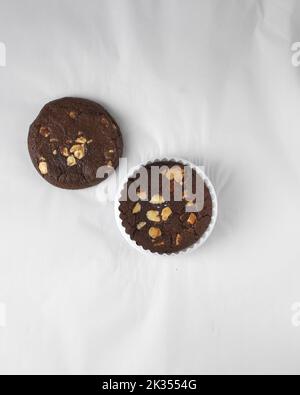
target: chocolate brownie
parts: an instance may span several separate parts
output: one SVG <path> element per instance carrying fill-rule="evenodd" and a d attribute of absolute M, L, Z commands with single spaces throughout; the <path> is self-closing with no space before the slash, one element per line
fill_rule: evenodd
<path fill-rule="evenodd" d="M 89 100 L 78 98 L 62 98 L 46 104 L 30 127 L 28 138 L 28 146 L 31 159 L 35 167 L 42 177 L 50 183 L 60 188 L 73 189 L 79 189 L 93 186 L 103 181 L 112 170 L 118 166 L 123 147 L 121 132 L 118 126 L 110 114 L 99 104 Z M 102 172 L 103 166 L 107 166 L 107 172 Z M 101 166 L 102 170 L 98 171 Z"/>
<path fill-rule="evenodd" d="M 129 179 L 122 192 L 119 207 L 120 217 L 126 232 L 136 244 L 151 252 L 171 254 L 186 249 L 198 241 L 208 228 L 212 217 L 212 199 L 208 187 L 196 171 L 179 163 L 167 161 L 162 161 L 149 164 Z"/>

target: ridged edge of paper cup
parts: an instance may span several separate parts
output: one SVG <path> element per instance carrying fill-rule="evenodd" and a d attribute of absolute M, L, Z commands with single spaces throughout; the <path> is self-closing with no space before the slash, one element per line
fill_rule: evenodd
<path fill-rule="evenodd" d="M 193 252 L 205 243 L 210 236 L 215 226 L 218 214 L 218 205 L 217 196 L 213 185 L 208 177 L 200 167 L 187 160 L 180 158 L 163 158 L 161 159 L 150 160 L 134 167 L 129 171 L 126 177 L 119 186 L 115 199 L 114 207 L 115 219 L 120 232 L 129 245 L 140 252 L 147 255 L 170 256 L 191 253 Z M 200 239 L 192 245 L 182 250 L 169 253 L 164 253 L 152 252 L 140 246 L 133 240 L 130 237 L 122 223 L 120 216 L 121 213 L 119 209 L 120 200 L 125 189 L 127 183 L 130 178 L 134 177 L 140 168 L 160 162 L 166 162 L 176 162 L 185 166 L 189 166 L 197 172 L 197 173 L 203 180 L 209 190 L 212 201 L 212 214 L 211 221 L 207 229 Z"/>

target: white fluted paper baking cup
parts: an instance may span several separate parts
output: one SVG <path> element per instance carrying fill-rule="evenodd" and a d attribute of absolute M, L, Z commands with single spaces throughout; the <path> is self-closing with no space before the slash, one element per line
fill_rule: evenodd
<path fill-rule="evenodd" d="M 215 226 L 218 213 L 218 205 L 216 192 L 210 180 L 202 169 L 194 164 L 184 159 L 178 158 L 163 158 L 161 159 L 157 159 L 139 164 L 130 170 L 126 178 L 121 182 L 116 195 L 114 208 L 116 223 L 122 235 L 129 245 L 144 254 L 151 255 L 166 256 L 184 254 L 193 252 L 205 243 L 211 234 Z M 202 178 L 210 192 L 212 203 L 212 214 L 211 221 L 207 229 L 200 239 L 188 248 L 178 251 L 170 253 L 164 253 L 152 252 L 143 248 L 142 246 L 137 245 L 135 241 L 130 238 L 129 234 L 127 234 L 121 220 L 119 207 L 122 194 L 123 193 L 129 178 L 133 178 L 141 168 L 150 165 L 160 162 L 166 162 L 176 162 L 185 166 L 189 166 L 196 171 L 198 175 Z"/>

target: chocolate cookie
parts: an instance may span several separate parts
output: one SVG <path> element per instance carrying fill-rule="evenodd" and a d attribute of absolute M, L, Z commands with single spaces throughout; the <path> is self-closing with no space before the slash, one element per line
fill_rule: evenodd
<path fill-rule="evenodd" d="M 44 106 L 37 118 L 30 127 L 28 138 L 28 148 L 34 166 L 44 179 L 57 187 L 69 189 L 79 189 L 93 186 L 104 180 L 113 169 L 118 167 L 119 159 L 122 154 L 123 144 L 120 129 L 108 112 L 99 104 L 89 100 L 78 98 L 63 98 L 51 102 Z"/>
<path fill-rule="evenodd" d="M 210 225 L 212 217 L 212 198 L 207 186 L 199 175 L 194 169 L 185 167 L 180 163 L 163 161 L 154 163 L 145 167 L 133 177 L 129 179 L 122 193 L 119 206 L 121 220 L 126 232 L 137 244 L 147 250 L 161 254 L 165 253 L 169 254 L 183 250 L 191 246 L 201 238 Z"/>

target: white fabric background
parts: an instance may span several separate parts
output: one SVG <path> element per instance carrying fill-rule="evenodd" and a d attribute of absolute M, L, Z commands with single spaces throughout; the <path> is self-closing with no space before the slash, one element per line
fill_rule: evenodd
<path fill-rule="evenodd" d="M 1 191 L 0 200 L 0 302 L 7 307 L 6 326 L 0 327 L 0 373 L 109 373 L 113 374 L 230 373 L 300 373 L 300 328 L 292 325 L 291 305 L 300 300 L 299 183 L 300 119 L 299 115 L 300 93 L 299 87 L 300 69 L 291 65 L 291 44 L 300 40 L 300 1 L 294 0 L 131 0 L 0 0 L 0 39 L 7 47 L 7 66 L 0 68 Z M 190 256 L 161 258 L 143 256 L 129 247 L 120 235 L 114 221 L 112 203 L 99 204 L 95 188 L 79 191 L 59 190 L 44 182 L 32 167 L 27 151 L 27 134 L 29 125 L 46 102 L 67 95 L 87 97 L 103 103 L 117 119 L 123 132 L 127 156 L 131 166 L 148 159 L 176 155 L 204 165 L 218 192 L 220 213 L 215 231 L 205 246 Z"/>

